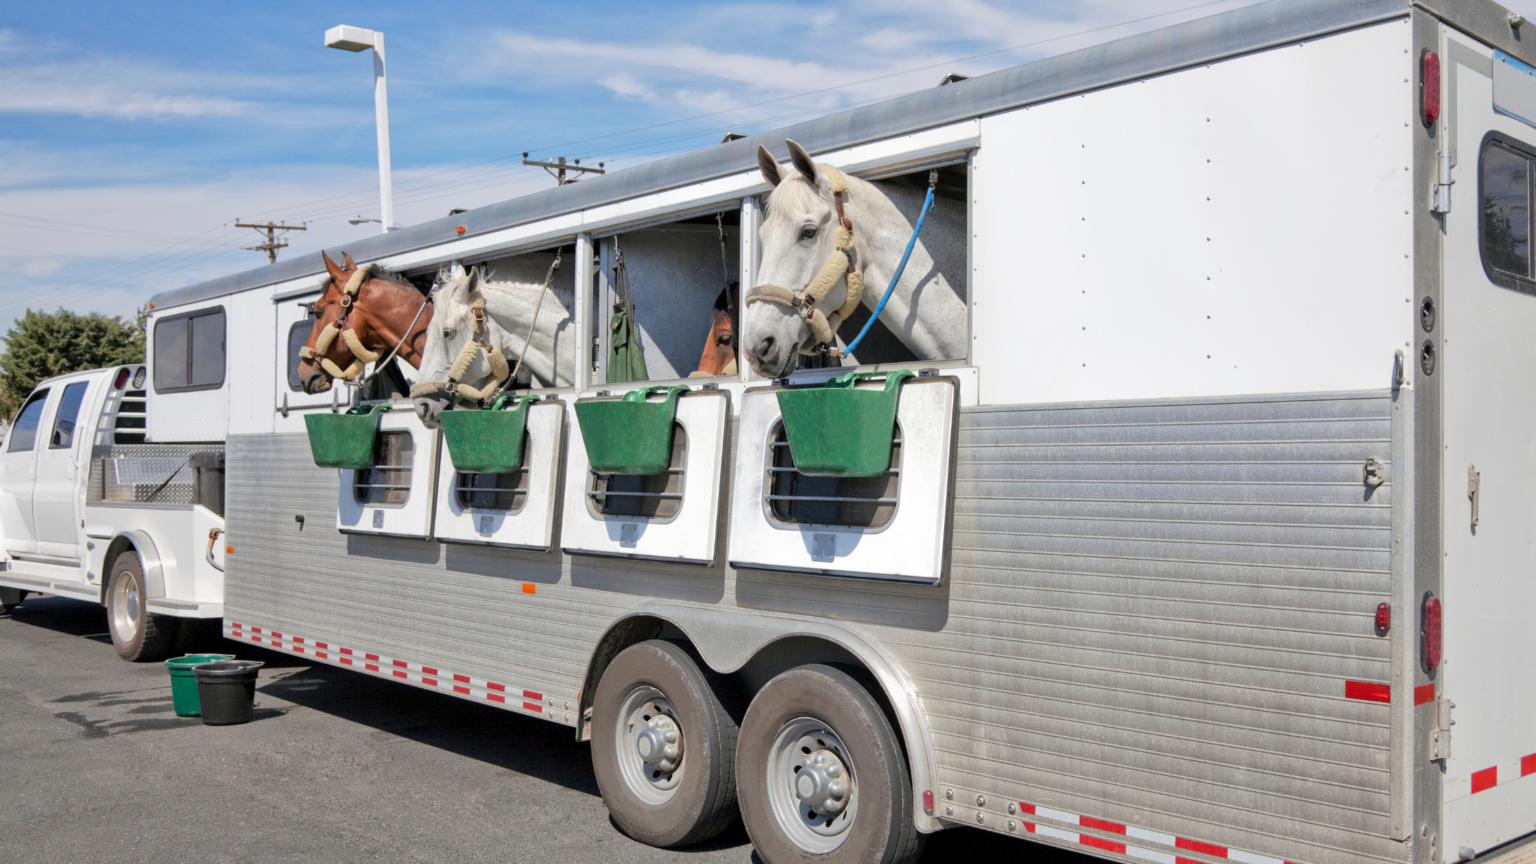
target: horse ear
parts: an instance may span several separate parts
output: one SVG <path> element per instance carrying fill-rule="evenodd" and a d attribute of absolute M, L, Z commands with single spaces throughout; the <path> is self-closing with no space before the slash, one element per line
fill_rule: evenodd
<path fill-rule="evenodd" d="M 790 139 L 786 139 L 791 157 L 791 161 L 795 168 L 814 186 L 817 182 L 817 170 L 814 162 L 802 146 Z"/>
<path fill-rule="evenodd" d="M 344 285 L 346 281 L 346 273 L 340 268 L 322 251 L 322 258 L 324 262 L 331 279 L 335 282 L 338 287 Z"/>
<path fill-rule="evenodd" d="M 771 187 L 776 187 L 783 178 L 783 170 L 766 147 L 760 144 L 757 153 L 759 167 L 763 177 Z"/>
<path fill-rule="evenodd" d="M 353 271 L 357 269 L 357 266 L 351 257 L 349 253 L 343 253 L 343 268 L 348 271 Z"/>

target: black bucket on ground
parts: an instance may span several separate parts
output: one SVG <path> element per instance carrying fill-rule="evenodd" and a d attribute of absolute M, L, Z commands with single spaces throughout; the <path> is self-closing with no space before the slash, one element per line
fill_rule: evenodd
<path fill-rule="evenodd" d="M 203 725 L 233 725 L 249 722 L 252 718 L 256 678 L 259 670 L 264 664 L 259 661 L 230 660 L 202 664 L 192 668 L 197 683 Z"/>

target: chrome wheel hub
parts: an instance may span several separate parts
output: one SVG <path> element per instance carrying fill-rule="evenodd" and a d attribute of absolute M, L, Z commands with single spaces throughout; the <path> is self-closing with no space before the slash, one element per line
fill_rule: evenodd
<path fill-rule="evenodd" d="M 137 634 L 139 627 L 139 595 L 137 583 L 130 575 L 123 574 L 114 587 L 111 608 L 111 618 L 114 630 L 120 639 L 125 642 L 131 642 Z"/>
<path fill-rule="evenodd" d="M 813 717 L 801 717 L 788 722 L 777 736 L 769 752 L 767 777 L 769 802 L 776 818 L 786 835 L 801 849 L 812 854 L 827 854 L 839 848 L 845 840 L 856 815 L 858 800 L 856 777 L 845 744 L 828 725 Z"/>
<path fill-rule="evenodd" d="M 681 758 L 682 746 L 680 731 L 676 723 L 671 717 L 664 714 L 656 714 L 646 721 L 643 729 L 636 737 L 636 749 L 641 759 L 657 773 L 670 774 L 674 772 Z"/>
<path fill-rule="evenodd" d="M 815 752 L 803 763 L 795 778 L 795 790 L 800 800 L 810 811 L 832 815 L 840 813 L 847 805 L 849 786 L 846 777 L 846 771 L 840 758 L 831 750 L 822 749 Z"/>

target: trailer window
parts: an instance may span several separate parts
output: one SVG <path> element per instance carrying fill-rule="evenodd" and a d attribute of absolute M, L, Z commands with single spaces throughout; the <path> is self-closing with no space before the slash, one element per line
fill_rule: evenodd
<path fill-rule="evenodd" d="M 527 499 L 528 474 L 526 466 L 517 472 L 497 474 L 456 472 L 454 489 L 459 506 L 464 509 L 491 510 L 513 513 L 520 511 Z"/>
<path fill-rule="evenodd" d="M 73 447 L 73 437 L 80 407 L 89 382 L 76 382 L 66 386 L 55 416 L 49 445 L 50 449 L 67 449 Z"/>
<path fill-rule="evenodd" d="M 354 495 L 357 502 L 364 505 L 404 505 L 409 498 L 414 450 L 413 436 L 408 431 L 388 431 L 379 433 L 376 438 L 373 467 L 354 472 Z"/>
<path fill-rule="evenodd" d="M 626 475 L 589 473 L 588 499 L 592 509 L 601 515 L 635 516 L 659 520 L 670 520 L 680 512 L 684 488 L 687 447 L 687 436 L 681 424 L 674 423 L 672 449 L 668 470 L 654 475 Z"/>
<path fill-rule="evenodd" d="M 29 451 L 33 449 L 38 428 L 49 391 L 41 390 L 31 396 L 18 414 L 12 426 L 7 452 Z"/>
<path fill-rule="evenodd" d="M 225 311 L 220 307 L 158 321 L 154 329 L 154 378 L 156 391 L 161 393 L 222 387 L 225 375 Z"/>
<path fill-rule="evenodd" d="M 306 318 L 290 326 L 287 341 L 287 372 L 288 386 L 292 392 L 302 392 L 303 387 L 299 375 L 299 367 L 301 362 L 300 351 L 307 344 L 309 336 L 314 327 L 314 318 Z"/>
<path fill-rule="evenodd" d="M 884 474 L 866 478 L 843 478 L 802 475 L 796 470 L 787 437 L 781 422 L 776 424 L 771 436 L 765 485 L 766 510 L 774 520 L 783 523 L 854 527 L 878 529 L 889 523 L 894 513 L 898 497 L 902 448 L 900 424 L 894 431 L 890 466 Z"/>

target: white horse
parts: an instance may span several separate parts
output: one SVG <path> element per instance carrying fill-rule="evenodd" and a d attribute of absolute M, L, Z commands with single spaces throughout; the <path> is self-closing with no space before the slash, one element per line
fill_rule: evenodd
<path fill-rule="evenodd" d="M 879 320 L 922 361 L 967 357 L 966 233 L 964 204 L 937 198 L 904 272 Z M 772 188 L 759 234 L 762 257 L 754 293 L 772 285 L 800 296 L 835 252 L 837 217 L 831 180 L 798 143 L 788 140 L 793 172 L 780 166 L 764 146 L 758 152 L 760 170 Z M 922 205 L 924 194 L 898 185 L 845 177 L 844 214 L 853 224 L 853 266 L 863 272 L 864 289 L 860 302 L 873 313 L 903 253 Z M 743 348 L 757 374 L 775 379 L 796 369 L 800 349 L 814 341 L 811 325 L 798 310 L 777 302 L 750 302 L 744 312 Z M 840 277 L 814 306 L 830 317 L 848 298 L 846 277 Z M 840 338 L 851 341 L 855 332 L 841 332 Z"/>
<path fill-rule="evenodd" d="M 493 262 L 440 284 L 433 290 L 434 316 L 427 328 L 418 379 L 412 391 L 416 410 L 428 427 L 436 428 L 438 413 L 449 405 L 450 396 L 446 391 L 427 392 L 432 383 L 445 384 L 452 366 L 476 334 L 473 306 L 483 299 L 485 314 L 484 339 L 497 350 L 510 369 L 517 366 L 519 356 L 535 387 L 570 386 L 575 339 L 571 310 L 574 305 L 574 256 L 566 255 L 548 291 L 543 286 L 553 253 L 536 253 Z M 476 351 L 458 383 L 487 393 L 497 386 L 490 359 L 484 351 Z"/>

